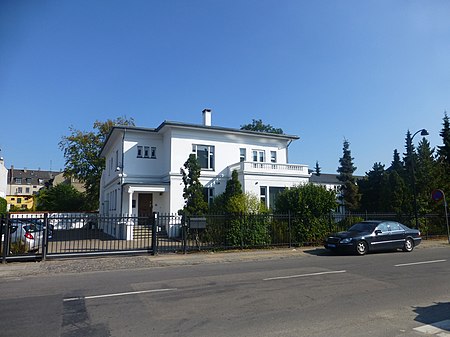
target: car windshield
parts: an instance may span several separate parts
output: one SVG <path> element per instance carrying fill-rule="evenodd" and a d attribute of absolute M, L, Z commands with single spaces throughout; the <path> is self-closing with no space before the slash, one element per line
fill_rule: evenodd
<path fill-rule="evenodd" d="M 348 231 L 359 232 L 370 232 L 374 230 L 377 225 L 377 223 L 365 222 L 360 222 L 362 223 L 357 223 L 348 229 Z"/>

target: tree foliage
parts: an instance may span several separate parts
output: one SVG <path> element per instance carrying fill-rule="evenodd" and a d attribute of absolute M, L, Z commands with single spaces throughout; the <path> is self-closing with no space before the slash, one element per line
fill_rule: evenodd
<path fill-rule="evenodd" d="M 355 159 L 351 157 L 351 152 L 349 148 L 350 143 L 346 140 L 344 140 L 343 147 L 343 156 L 339 159 L 340 165 L 337 171 L 339 174 L 337 177 L 340 182 L 342 182 L 341 193 L 341 199 L 343 203 L 347 210 L 353 211 L 358 209 L 361 196 L 358 192 L 358 188 L 356 184 L 356 180 L 353 174 L 357 168 L 353 164 L 353 159 Z"/>
<path fill-rule="evenodd" d="M 69 212 L 73 212 L 82 211 L 86 210 L 86 195 L 83 193 L 78 191 L 71 185 L 62 183 L 48 188 L 44 188 L 40 190 L 36 198 L 36 204 L 37 202 L 36 210 L 40 211 Z"/>
<path fill-rule="evenodd" d="M 243 125 L 241 125 L 241 130 L 245 130 L 261 132 L 279 134 L 283 134 L 283 130 L 280 128 L 276 128 L 269 124 L 264 124 L 262 120 L 260 119 L 256 120 L 252 118 L 252 123 Z"/>
<path fill-rule="evenodd" d="M 187 160 L 184 164 L 183 168 L 185 169 L 181 168 L 182 180 L 184 184 L 183 195 L 184 200 L 185 198 L 185 204 L 183 209 L 179 212 L 185 216 L 198 215 L 204 215 L 208 210 L 208 203 L 204 200 L 203 187 L 199 179 L 200 179 L 201 168 L 195 155 L 196 154 L 191 154 Z"/>
<path fill-rule="evenodd" d="M 90 210 L 98 209 L 99 199 L 100 181 L 102 172 L 105 167 L 105 160 L 100 155 L 101 150 L 108 135 L 114 126 L 135 126 L 133 118 L 120 117 L 113 120 L 108 120 L 104 122 L 96 121 L 93 125 L 93 131 L 85 131 L 77 130 L 72 125 L 69 129 L 70 133 L 68 136 L 63 136 L 59 144 L 60 149 L 64 152 L 65 166 L 64 172 L 66 176 L 74 177 L 84 184 L 86 190 L 87 202 L 86 207 Z"/>
<path fill-rule="evenodd" d="M 319 163 L 317 160 L 316 162 L 314 171 L 317 176 L 320 176 L 321 174 L 321 166 L 320 168 Z"/>
<path fill-rule="evenodd" d="M 6 214 L 7 210 L 7 203 L 6 199 L 2 198 L 1 196 L 0 198 L 0 216 Z"/>
<path fill-rule="evenodd" d="M 329 221 L 328 214 L 337 207 L 335 191 L 328 190 L 324 187 L 308 183 L 310 184 L 302 185 L 284 190 L 278 196 L 275 204 L 277 212 L 284 213 L 292 213 L 295 217 L 293 224 L 294 241 L 302 242 L 320 242 L 329 230 Z"/>

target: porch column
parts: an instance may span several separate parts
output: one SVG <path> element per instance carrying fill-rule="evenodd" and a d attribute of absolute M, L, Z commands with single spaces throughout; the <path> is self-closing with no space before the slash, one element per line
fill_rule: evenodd
<path fill-rule="evenodd" d="M 128 192 L 128 215 L 131 216 L 132 212 L 132 203 L 133 191 L 129 189 Z"/>

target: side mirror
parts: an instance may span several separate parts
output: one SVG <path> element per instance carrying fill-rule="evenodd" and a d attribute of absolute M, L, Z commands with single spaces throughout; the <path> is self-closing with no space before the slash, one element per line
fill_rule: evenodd
<path fill-rule="evenodd" d="M 375 231 L 376 236 L 377 235 L 382 233 L 382 231 L 378 229 L 376 230 Z"/>

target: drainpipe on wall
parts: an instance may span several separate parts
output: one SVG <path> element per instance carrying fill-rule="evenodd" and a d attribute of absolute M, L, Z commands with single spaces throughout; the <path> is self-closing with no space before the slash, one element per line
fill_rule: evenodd
<path fill-rule="evenodd" d="M 286 163 L 289 163 L 288 153 L 289 155 L 288 149 L 293 140 L 292 139 L 288 141 L 286 148 Z"/>

